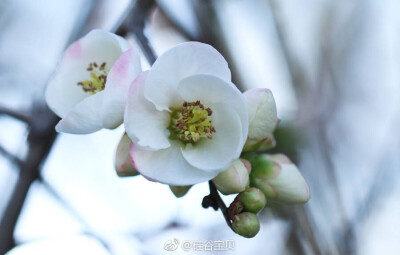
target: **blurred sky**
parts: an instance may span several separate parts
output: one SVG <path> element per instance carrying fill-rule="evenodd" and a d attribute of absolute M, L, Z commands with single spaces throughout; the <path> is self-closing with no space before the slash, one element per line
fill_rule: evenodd
<path fill-rule="evenodd" d="M 305 206 L 288 206 L 283 208 L 301 219 L 298 212 L 303 210 L 324 254 L 343 254 L 344 236 L 350 225 L 353 243 L 357 254 L 400 254 L 400 206 L 399 199 L 400 137 L 397 131 L 400 123 L 400 58 L 399 43 L 400 19 L 398 15 L 400 2 L 395 0 L 368 1 L 289 0 L 284 2 L 259 0 L 220 0 L 211 5 L 215 13 L 213 28 L 237 77 L 237 85 L 244 90 L 255 87 L 267 87 L 273 91 L 282 125 L 296 130 L 295 135 L 301 137 L 301 143 L 294 143 L 299 166 L 311 187 L 311 201 Z M 81 136 L 60 134 L 42 170 L 43 178 L 63 199 L 57 199 L 46 186 L 38 182 L 31 187 L 14 235 L 20 245 L 8 254 L 163 254 L 163 243 L 174 238 L 181 240 L 235 240 L 235 254 L 291 254 L 288 250 L 289 238 L 293 232 L 303 235 L 302 221 L 278 216 L 268 209 L 261 217 L 261 231 L 254 239 L 246 239 L 236 235 L 227 227 L 220 213 L 200 207 L 202 199 L 209 191 L 206 183 L 194 186 L 185 197 L 176 200 L 167 186 L 150 182 L 141 177 L 129 178 L 118 178 L 114 171 L 113 160 L 116 147 L 123 132 L 122 126 L 115 130 L 103 130 L 90 135 Z M 129 1 L 96 1 L 84 0 L 62 1 L 39 0 L 35 1 L 3 0 L 0 4 L 0 105 L 27 112 L 35 101 L 43 101 L 44 88 L 64 49 L 84 24 L 86 15 L 94 8 L 96 14 L 90 16 L 88 28 L 114 29 L 133 4 Z M 153 12 L 145 31 L 158 54 L 187 39 L 170 21 L 177 22 L 193 38 L 202 33 L 196 15 L 197 6 L 183 0 L 159 2 L 164 11 L 157 10 Z M 10 118 L 0 116 L 0 145 L 23 159 L 26 154 L 26 126 Z M 0 155 L 0 217 L 6 205 L 16 179 L 16 168 Z M 300 243 L 309 250 L 308 239 Z M 178 250 L 172 254 L 186 253 Z M 226 197 L 226 203 L 234 199 Z M 169 20 L 164 13 L 171 15 Z"/>

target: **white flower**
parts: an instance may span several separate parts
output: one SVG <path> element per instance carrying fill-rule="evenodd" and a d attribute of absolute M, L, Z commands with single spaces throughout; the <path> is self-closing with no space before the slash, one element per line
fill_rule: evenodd
<path fill-rule="evenodd" d="M 131 85 L 129 92 L 124 121 L 127 134 L 132 140 L 130 155 L 137 169 L 141 174 L 149 179 L 167 184 L 179 186 L 190 185 L 210 180 L 220 172 L 226 170 L 240 155 L 247 136 L 248 126 L 247 108 L 243 94 L 231 83 L 231 73 L 225 60 L 215 49 L 208 45 L 196 42 L 190 42 L 181 44 L 171 49 L 157 59 L 150 71 L 142 73 Z"/>
<path fill-rule="evenodd" d="M 251 151 L 263 148 L 267 149 L 271 148 L 275 146 L 275 140 L 273 136 L 273 132 L 278 124 L 279 121 L 277 115 L 277 111 L 275 101 L 272 94 L 270 90 L 266 89 L 258 88 L 246 91 L 244 94 L 248 108 L 249 122 L 249 128 L 248 137 L 246 143 L 244 147 L 244 151 Z"/>
<path fill-rule="evenodd" d="M 58 69 L 49 83 L 46 92 L 46 100 L 48 105 L 62 119 L 55 128 L 59 132 L 78 134 L 85 134 L 97 131 L 102 128 L 115 128 L 123 122 L 123 114 L 129 86 L 134 79 L 141 71 L 139 53 L 134 49 L 130 49 L 126 40 L 114 34 L 99 30 L 93 30 L 72 45 L 66 50 Z"/>

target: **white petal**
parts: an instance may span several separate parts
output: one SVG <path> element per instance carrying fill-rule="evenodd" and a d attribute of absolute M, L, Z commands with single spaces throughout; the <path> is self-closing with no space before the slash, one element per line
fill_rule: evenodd
<path fill-rule="evenodd" d="M 176 103 L 181 101 L 177 92 L 176 89 L 180 81 L 185 78 L 197 74 L 212 74 L 229 81 L 231 80 L 231 74 L 227 63 L 223 57 L 219 52 L 209 45 L 197 42 L 185 42 L 174 47 L 159 57 L 153 65 L 150 72 L 145 90 L 145 97 L 147 98 L 156 105 L 157 109 L 169 110 L 170 107 L 177 107 Z"/>
<path fill-rule="evenodd" d="M 102 123 L 104 128 L 115 128 L 120 125 L 123 121 L 125 105 L 129 87 L 132 82 L 138 75 L 141 71 L 140 56 L 136 49 L 131 49 L 124 52 L 115 63 L 108 74 L 104 92 L 105 94 L 102 107 Z"/>
<path fill-rule="evenodd" d="M 75 67 L 71 67 L 67 69 L 61 69 L 57 71 L 57 72 L 50 81 L 47 87 L 45 94 L 46 101 L 50 109 L 62 118 L 66 116 L 72 109 L 75 105 L 91 95 L 91 94 L 83 91 L 81 87 L 76 84 L 83 80 L 87 79 L 88 72 L 86 70 L 87 65 L 78 65 L 78 63 Z"/>
<path fill-rule="evenodd" d="M 126 104 L 124 122 L 126 131 L 128 135 L 134 142 L 143 147 L 154 150 L 167 148 L 171 145 L 168 139 L 169 134 L 167 128 L 169 124 L 170 120 L 169 112 L 156 110 L 154 105 L 143 97 L 143 92 L 146 79 L 148 75 L 148 71 L 139 75 L 133 82 L 129 89 L 127 102 Z"/>
<path fill-rule="evenodd" d="M 214 104 L 213 106 L 212 123 L 216 130 L 212 139 L 203 138 L 198 142 L 193 145 L 189 144 L 181 151 L 185 159 L 194 167 L 207 171 L 217 171 L 219 172 L 224 171 L 231 165 L 233 161 L 239 157 L 243 142 L 240 118 L 235 111 L 224 104 Z"/>
<path fill-rule="evenodd" d="M 86 134 L 91 133 L 97 131 L 102 128 L 101 117 L 99 109 L 101 107 L 104 94 L 102 91 L 85 99 L 81 102 L 76 105 L 56 126 L 56 131 L 65 133 L 78 134 Z"/>
<path fill-rule="evenodd" d="M 46 95 L 46 101 L 49 106 L 58 116 L 63 117 L 78 103 L 92 94 L 83 91 L 76 83 L 90 78 L 90 73 L 86 69 L 90 62 L 107 63 L 107 67 L 111 67 L 126 48 L 127 46 L 123 39 L 111 33 L 99 30 L 94 30 L 70 46 L 66 51 L 58 68 L 47 86 Z"/>
<path fill-rule="evenodd" d="M 248 108 L 249 120 L 249 132 L 248 137 L 254 139 L 262 139 L 272 134 L 277 124 L 278 119 L 277 116 L 277 111 L 275 101 L 272 94 L 270 90 L 258 88 L 249 90 L 244 93 Z"/>
<path fill-rule="evenodd" d="M 235 85 L 218 77 L 211 75 L 206 75 L 202 74 L 188 77 L 186 79 L 182 80 L 178 87 L 178 91 L 183 99 L 190 102 L 200 100 L 205 105 L 209 107 L 216 103 L 222 103 L 227 105 L 235 111 L 240 117 L 243 145 L 239 146 L 236 154 L 241 152 L 243 146 L 248 134 L 248 117 L 247 106 L 243 94 L 237 89 Z"/>
<path fill-rule="evenodd" d="M 210 172 L 202 171 L 188 164 L 182 156 L 180 148 L 180 143 L 173 141 L 169 148 L 156 151 L 151 151 L 143 150 L 132 142 L 131 146 L 130 155 L 136 169 L 144 176 L 150 180 L 176 186 L 191 185 L 207 181 L 215 177 L 219 173 L 215 172 Z"/>

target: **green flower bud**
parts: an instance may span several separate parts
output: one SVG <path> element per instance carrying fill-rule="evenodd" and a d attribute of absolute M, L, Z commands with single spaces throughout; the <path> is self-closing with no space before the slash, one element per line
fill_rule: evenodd
<path fill-rule="evenodd" d="M 250 177 L 251 186 L 259 189 L 263 192 L 267 199 L 285 203 L 304 203 L 308 201 L 310 197 L 309 188 L 306 182 L 296 166 L 283 154 L 270 155 L 266 154 L 260 155 L 247 155 L 246 158 L 252 163 L 252 171 Z"/>
<path fill-rule="evenodd" d="M 258 217 L 254 214 L 249 212 L 243 212 L 235 216 L 232 223 L 232 227 L 235 232 L 240 235 L 244 237 L 249 238 L 253 237 L 258 233 L 260 229 L 260 225 Z"/>
<path fill-rule="evenodd" d="M 213 180 L 214 183 L 219 191 L 224 195 L 235 194 L 245 190 L 249 184 L 249 174 L 251 170 L 251 165 L 247 160 L 241 159 L 237 159 L 239 160 L 234 161 L 232 165 L 225 171 L 218 174 Z"/>
<path fill-rule="evenodd" d="M 237 200 L 238 197 L 235 198 L 235 199 L 230 205 L 228 209 L 228 214 L 230 219 L 234 219 L 235 215 L 239 214 L 240 213 L 244 210 L 244 206 L 243 203 Z"/>
<path fill-rule="evenodd" d="M 174 195 L 178 198 L 183 197 L 188 191 L 192 186 L 169 186 Z"/>
<path fill-rule="evenodd" d="M 256 188 L 252 187 L 247 189 L 239 194 L 237 200 L 241 202 L 243 204 L 244 210 L 244 211 L 251 212 L 255 214 L 256 214 L 265 207 L 265 206 L 267 202 L 266 198 L 263 192 Z"/>
<path fill-rule="evenodd" d="M 127 134 L 125 133 L 122 137 L 116 151 L 114 163 L 117 174 L 120 177 L 134 176 L 139 175 L 139 173 L 135 168 L 132 163 L 129 154 L 129 149 L 131 141 Z"/>

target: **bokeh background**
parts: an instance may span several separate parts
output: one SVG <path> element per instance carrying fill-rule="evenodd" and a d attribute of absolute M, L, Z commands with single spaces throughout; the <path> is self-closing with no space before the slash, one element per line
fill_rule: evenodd
<path fill-rule="evenodd" d="M 118 0 L 34 0 L 1 0 L 0 5 L 0 248 L 15 246 L 7 255 L 35 254 L 188 254 L 179 248 L 174 252 L 166 252 L 163 247 L 168 240 L 235 240 L 235 250 L 219 254 L 347 254 L 378 255 L 400 254 L 400 54 L 400 1 L 394 0 L 200 0 Z M 194 186 L 185 197 L 176 200 L 167 186 L 150 182 L 141 177 L 118 178 L 112 166 L 115 150 L 124 129 L 104 130 L 85 136 L 54 134 L 53 127 L 56 120 L 46 108 L 43 95 L 45 86 L 66 46 L 93 28 L 100 28 L 119 33 L 143 49 L 143 68 L 149 68 L 146 53 L 152 48 L 157 56 L 180 42 L 191 40 L 206 42 L 217 48 L 228 60 L 235 84 L 243 91 L 256 87 L 267 87 L 273 91 L 282 123 L 275 133 L 278 145 L 273 151 L 287 154 L 298 166 L 311 187 L 311 200 L 305 205 L 283 206 L 276 205 L 266 208 L 260 216 L 262 230 L 254 239 L 245 239 L 233 233 L 226 225 L 221 213 L 201 207 L 202 198 L 208 194 L 208 184 Z M 234 198 L 225 197 L 227 204 Z M 206 250 L 196 254 L 210 254 Z"/>

